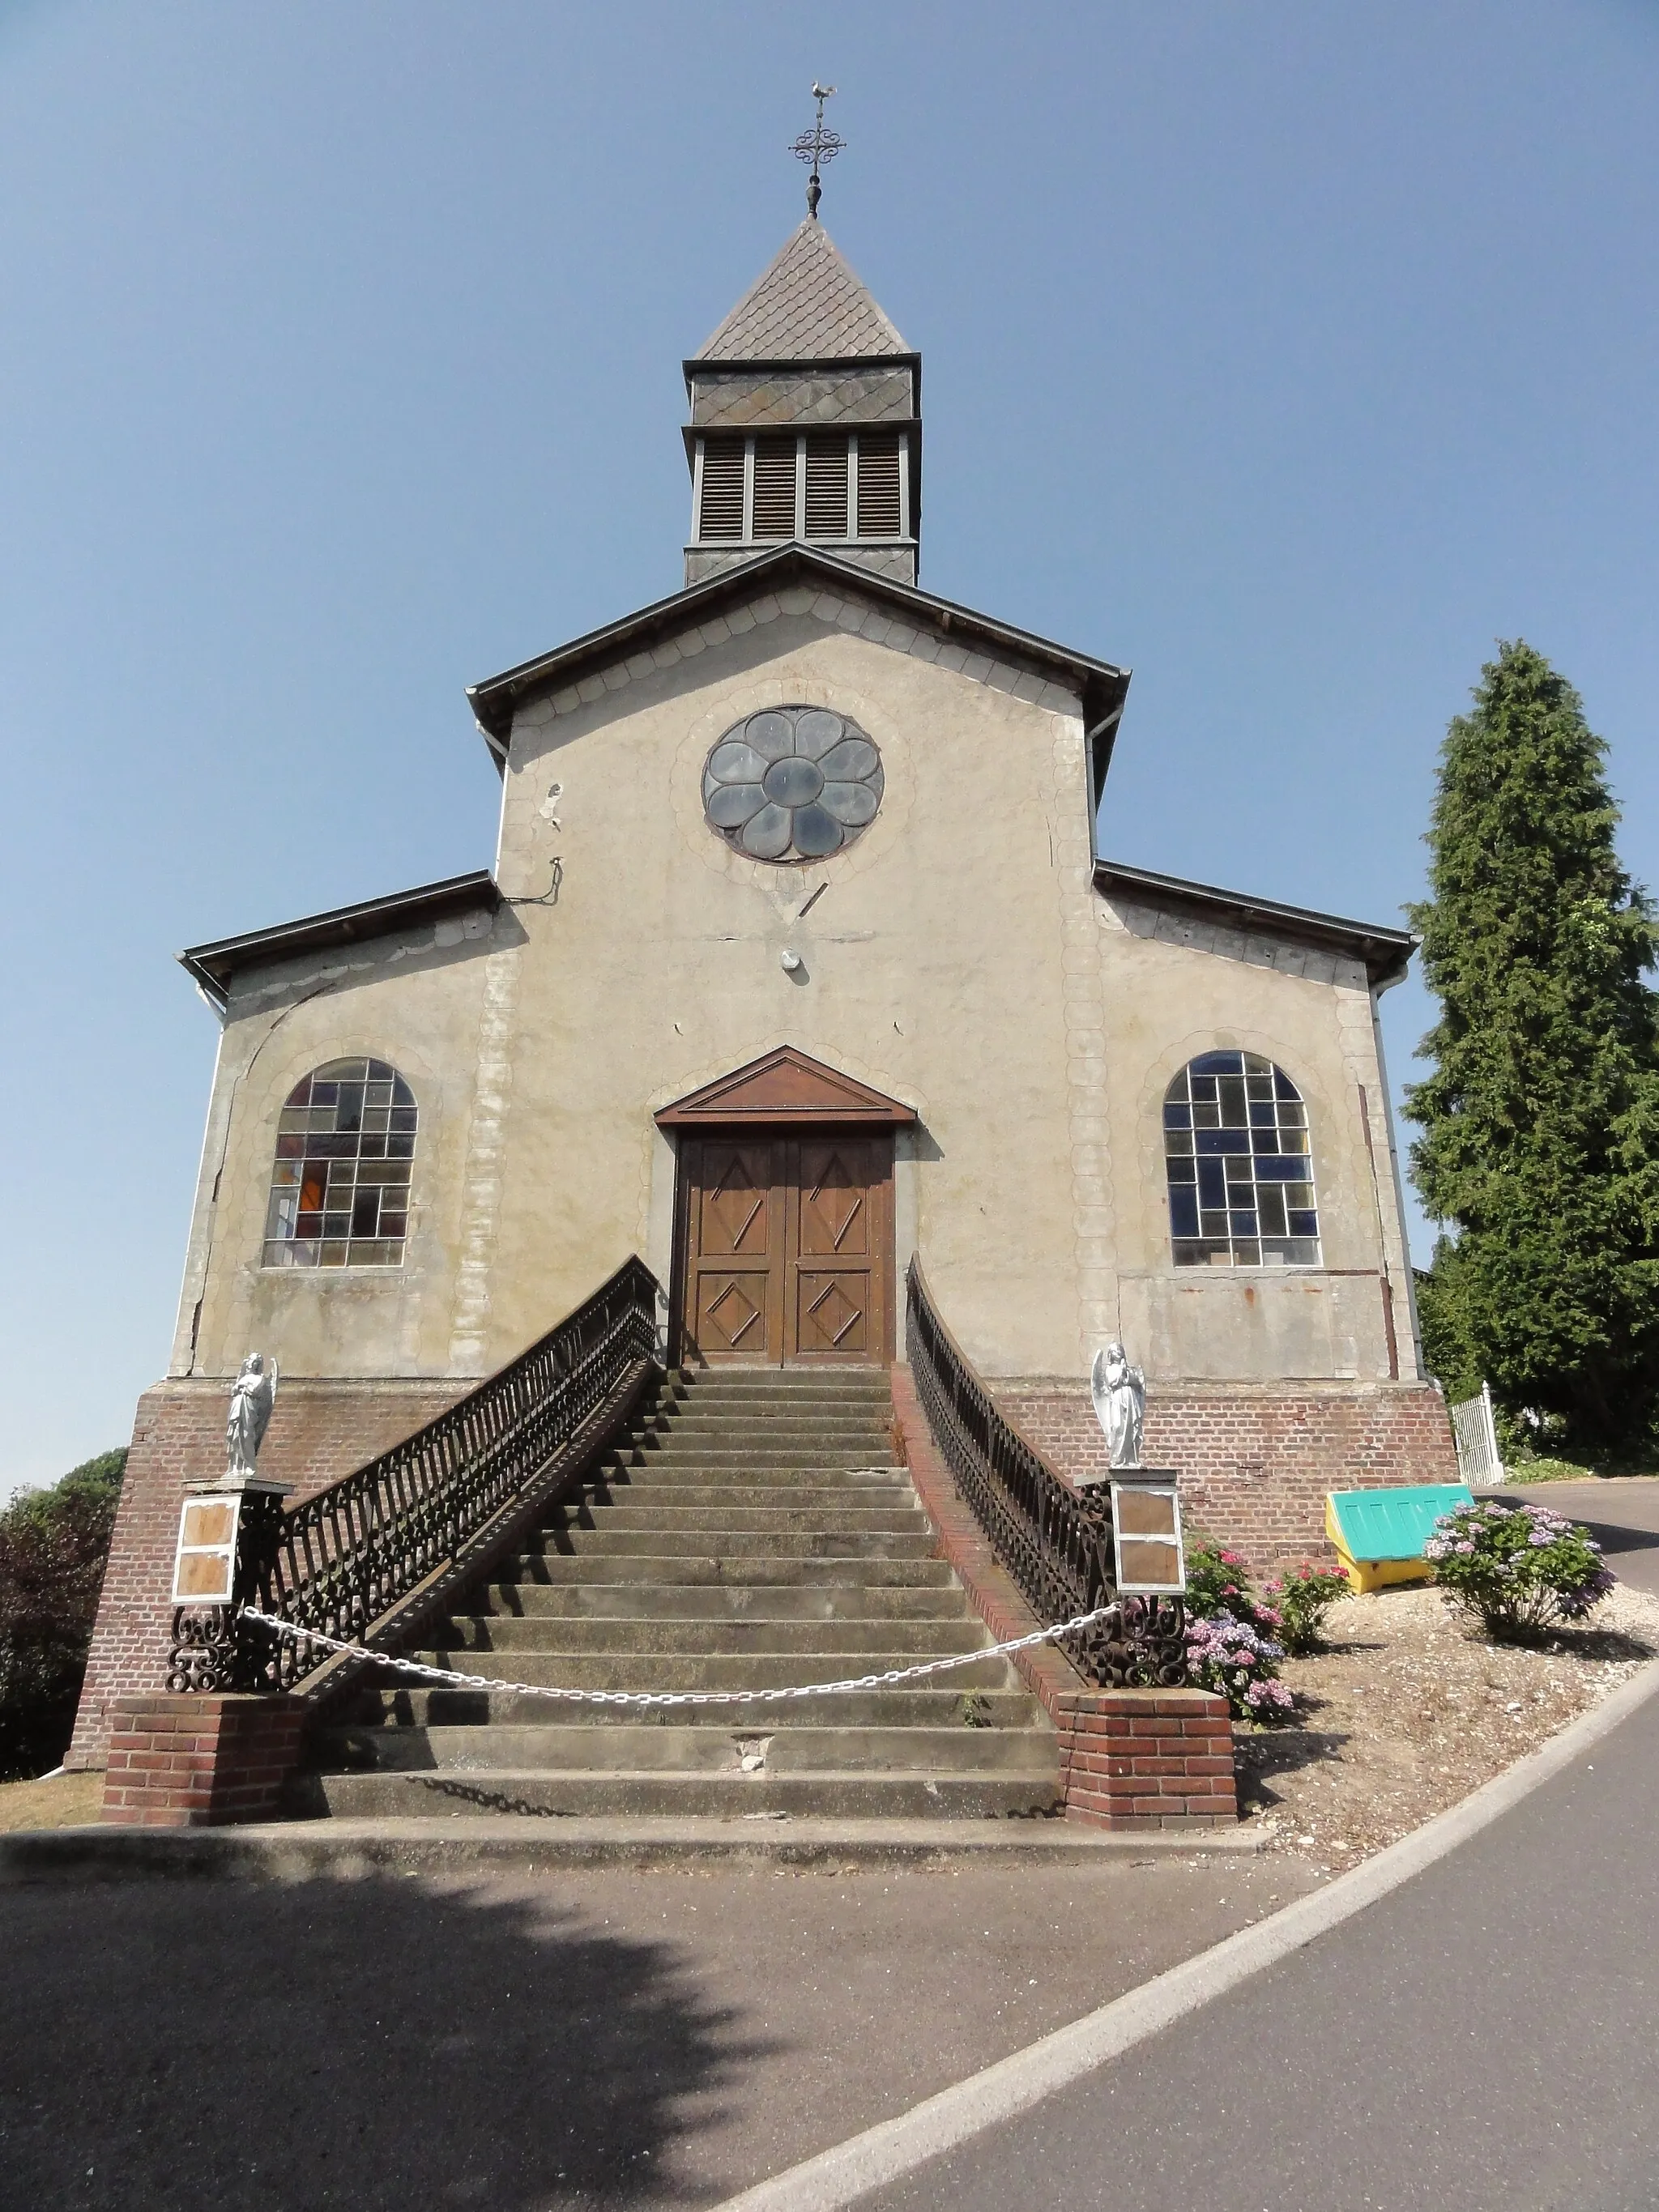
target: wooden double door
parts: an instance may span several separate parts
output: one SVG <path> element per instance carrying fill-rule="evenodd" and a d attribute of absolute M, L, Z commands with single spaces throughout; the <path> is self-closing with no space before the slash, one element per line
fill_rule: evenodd
<path fill-rule="evenodd" d="M 893 1358 L 893 1139 L 890 1130 L 842 1132 L 742 1130 L 686 1135 L 682 1140 L 679 1181 L 680 1319 L 684 1353 L 714 1363 L 884 1364 Z"/>

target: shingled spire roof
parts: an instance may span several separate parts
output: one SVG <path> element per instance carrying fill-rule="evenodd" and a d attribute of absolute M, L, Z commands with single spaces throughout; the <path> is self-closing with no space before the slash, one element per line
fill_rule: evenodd
<path fill-rule="evenodd" d="M 908 356 L 912 350 L 842 257 L 821 224 L 810 217 L 792 234 L 767 270 L 727 315 L 695 357 L 701 362 L 801 362 Z"/>

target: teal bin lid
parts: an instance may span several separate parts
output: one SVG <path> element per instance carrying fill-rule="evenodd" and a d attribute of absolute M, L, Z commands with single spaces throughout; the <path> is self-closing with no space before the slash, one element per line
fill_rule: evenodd
<path fill-rule="evenodd" d="M 1376 1562 L 1419 1559 L 1437 1518 L 1473 1500 L 1467 1484 L 1449 1484 L 1334 1492 L 1328 1494 L 1344 1548 L 1355 1561 Z"/>

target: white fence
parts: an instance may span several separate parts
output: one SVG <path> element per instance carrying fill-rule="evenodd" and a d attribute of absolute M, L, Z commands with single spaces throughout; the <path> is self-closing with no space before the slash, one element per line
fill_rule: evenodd
<path fill-rule="evenodd" d="M 1489 1386 L 1483 1382 L 1480 1395 L 1449 1407 L 1460 1473 L 1463 1480 L 1472 1486 L 1500 1484 L 1507 1480 L 1507 1472 L 1501 1459 L 1495 1427 Z"/>

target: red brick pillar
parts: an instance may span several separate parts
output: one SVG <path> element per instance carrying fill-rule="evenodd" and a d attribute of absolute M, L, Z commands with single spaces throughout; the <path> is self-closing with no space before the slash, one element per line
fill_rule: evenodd
<path fill-rule="evenodd" d="M 297 1765 L 306 1713 L 301 1700 L 283 1695 L 141 1693 L 119 1698 L 115 1705 L 101 1815 L 104 1822 L 156 1826 L 204 1826 L 270 1818 L 277 1814 L 285 1784 Z"/>
<path fill-rule="evenodd" d="M 1066 1817 L 1113 1830 L 1195 1830 L 1234 1824 L 1238 1817 L 1231 1724 L 1225 1698 L 1206 1691 L 1157 1689 L 1069 1693 L 1057 1700 L 1051 1714 L 1060 1731 L 1061 1772 Z"/>

